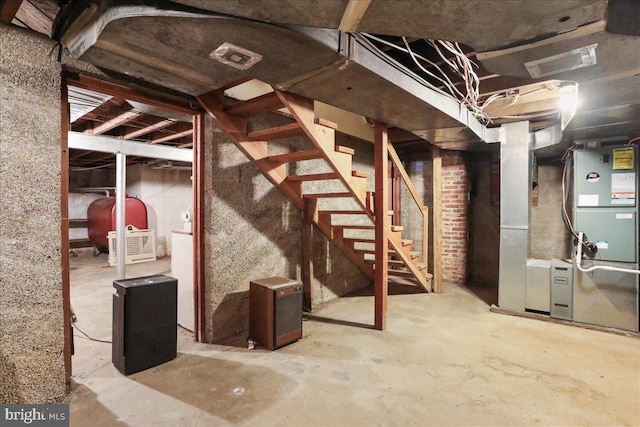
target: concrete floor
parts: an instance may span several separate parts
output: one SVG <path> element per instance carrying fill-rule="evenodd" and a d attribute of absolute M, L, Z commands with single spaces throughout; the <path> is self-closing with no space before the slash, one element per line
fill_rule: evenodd
<path fill-rule="evenodd" d="M 640 339 L 492 313 L 487 303 L 465 288 L 448 284 L 441 295 L 396 292 L 389 298 L 388 327 L 383 333 L 372 329 L 373 299 L 368 293 L 341 299 L 319 310 L 304 326 L 304 339 L 276 351 L 247 350 L 242 336 L 230 345 L 196 344 L 189 333 L 179 329 L 178 356 L 176 360 L 125 378 L 111 365 L 111 345 L 76 337 L 73 364 L 75 388 L 70 397 L 72 426 L 217 426 L 230 425 L 251 426 L 498 425 L 603 425 L 640 425 Z M 86 257 L 72 259 L 72 301 L 82 329 L 94 337 L 110 340 L 112 279 L 113 271 L 103 260 Z M 131 267 L 132 275 L 168 272 L 168 259 Z"/>

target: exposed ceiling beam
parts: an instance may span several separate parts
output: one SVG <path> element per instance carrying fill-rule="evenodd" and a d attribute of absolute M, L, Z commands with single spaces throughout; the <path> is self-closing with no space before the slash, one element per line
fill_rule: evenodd
<path fill-rule="evenodd" d="M 7 25 L 11 23 L 20 7 L 23 0 L 0 0 L 0 22 Z"/>
<path fill-rule="evenodd" d="M 110 130 L 123 125 L 134 120 L 139 117 L 141 113 L 135 110 L 131 110 L 120 114 L 113 118 L 100 124 L 100 125 L 88 129 L 83 132 L 86 133 L 96 135 L 102 135 Z"/>
<path fill-rule="evenodd" d="M 40 33 L 50 36 L 52 28 L 52 19 L 29 1 L 22 1 L 20 7 L 16 13 L 15 18 L 26 24 L 31 29 Z"/>
<path fill-rule="evenodd" d="M 126 108 L 122 108 L 127 102 L 123 99 L 114 97 L 109 99 L 100 105 L 77 119 L 72 125 L 75 127 L 81 125 L 84 121 L 90 122 L 99 121 L 103 120 L 105 116 L 108 117 L 113 117 L 113 111 L 118 111 L 129 110 L 132 108 L 127 105 Z"/>
<path fill-rule="evenodd" d="M 185 130 L 184 131 L 173 134 L 168 135 L 154 139 L 149 140 L 150 145 L 151 144 L 159 144 L 164 142 L 171 141 L 190 135 L 194 132 L 192 128 L 189 129 Z"/>
<path fill-rule="evenodd" d="M 94 151 L 108 153 L 121 153 L 129 155 L 151 158 L 189 162 L 193 162 L 193 150 L 184 148 L 179 148 L 160 145 L 151 145 L 143 143 L 122 140 L 118 138 L 85 134 L 76 132 L 68 132 L 68 144 L 69 148 L 74 149 Z"/>
<path fill-rule="evenodd" d="M 148 89 L 140 88 L 133 89 L 122 85 L 107 82 L 72 71 L 66 71 L 65 75 L 68 84 L 79 88 L 86 89 L 110 95 L 116 97 L 144 103 L 155 106 L 192 115 L 198 114 L 202 111 L 196 99 L 190 96 L 172 96 L 165 93 L 166 98 L 160 96 L 156 94 L 148 93 Z"/>
<path fill-rule="evenodd" d="M 345 32 L 356 32 L 358 27 L 368 8 L 372 0 L 349 0 L 344 12 L 338 30 Z"/>
<path fill-rule="evenodd" d="M 172 119 L 168 119 L 164 120 L 161 120 L 154 123 L 148 123 L 147 126 L 142 127 L 142 128 L 130 131 L 124 133 L 122 138 L 126 140 L 135 138 L 144 135 L 148 134 L 157 130 L 165 128 L 172 125 L 176 123 L 176 121 Z"/>

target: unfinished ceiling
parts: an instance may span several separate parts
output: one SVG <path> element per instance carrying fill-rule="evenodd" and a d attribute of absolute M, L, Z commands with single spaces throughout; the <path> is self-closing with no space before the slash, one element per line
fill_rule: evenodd
<path fill-rule="evenodd" d="M 564 132 L 564 140 L 640 135 L 640 36 L 637 11 L 630 0 L 532 0 L 528 1 L 494 0 L 443 1 L 411 0 L 358 2 L 345 0 L 300 1 L 296 0 L 181 0 L 144 2 L 71 1 L 54 30 L 74 55 L 102 67 L 195 96 L 246 76 L 412 131 L 416 135 L 445 148 L 477 149 L 494 137 L 482 126 L 527 118 L 535 130 L 561 122 L 556 92 L 564 80 L 580 82 L 578 111 Z M 491 98 L 490 121 L 450 107 L 445 99 L 424 95 L 424 84 L 446 92 L 452 89 L 431 75 L 439 75 L 465 95 L 465 80 L 447 65 L 456 58 L 450 51 L 434 48 L 433 40 L 459 42 L 459 50 L 476 65 L 473 71 L 478 76 L 478 106 Z M 246 71 L 212 60 L 213 52 L 225 41 L 260 55 L 262 59 Z M 13 22 L 49 34 L 37 20 L 30 21 L 25 11 L 37 8 L 50 17 L 58 7 L 53 0 L 24 0 Z M 563 54 L 572 62 L 571 53 L 592 45 L 594 63 L 580 67 L 562 63 Z M 529 63 L 547 72 L 536 76 Z M 372 51 L 358 57 L 357 49 Z M 399 72 L 381 70 L 393 65 Z M 82 26 L 94 29 L 82 35 Z"/>
<path fill-rule="evenodd" d="M 193 132 L 192 117 L 186 114 L 167 110 L 128 100 L 70 86 L 68 93 L 68 97 L 71 113 L 71 130 L 89 135 L 103 135 L 125 140 L 183 148 L 191 148 L 193 144 Z M 115 167 L 115 155 L 86 150 L 70 149 L 69 158 L 69 163 L 71 170 L 82 170 Z M 155 165 L 155 160 L 150 158 L 129 156 L 127 160 L 129 164 L 140 163 Z"/>

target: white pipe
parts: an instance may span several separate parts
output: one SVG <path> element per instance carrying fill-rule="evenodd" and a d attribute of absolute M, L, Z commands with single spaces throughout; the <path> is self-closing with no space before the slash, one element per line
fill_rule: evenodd
<path fill-rule="evenodd" d="M 578 247 L 577 254 L 575 260 L 577 268 L 581 271 L 587 273 L 596 270 L 612 271 L 617 272 L 627 273 L 640 275 L 640 270 L 636 270 L 609 266 L 594 266 L 586 269 L 581 266 L 582 254 L 583 236 L 583 232 L 579 232 Z"/>
<path fill-rule="evenodd" d="M 126 154 L 118 152 L 116 155 L 116 216 L 116 265 L 117 269 L 116 278 L 118 280 L 125 279 L 126 244 L 125 227 L 125 208 L 126 198 L 125 194 L 126 184 Z"/>

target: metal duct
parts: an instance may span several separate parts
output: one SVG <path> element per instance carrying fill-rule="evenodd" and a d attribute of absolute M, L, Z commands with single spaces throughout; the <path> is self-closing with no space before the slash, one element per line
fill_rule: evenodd
<path fill-rule="evenodd" d="M 525 311 L 527 263 L 529 252 L 530 199 L 531 193 L 531 151 L 528 122 L 517 122 L 503 125 L 504 139 L 501 143 L 500 176 L 500 249 L 498 303 L 501 308 L 519 311 Z"/>

